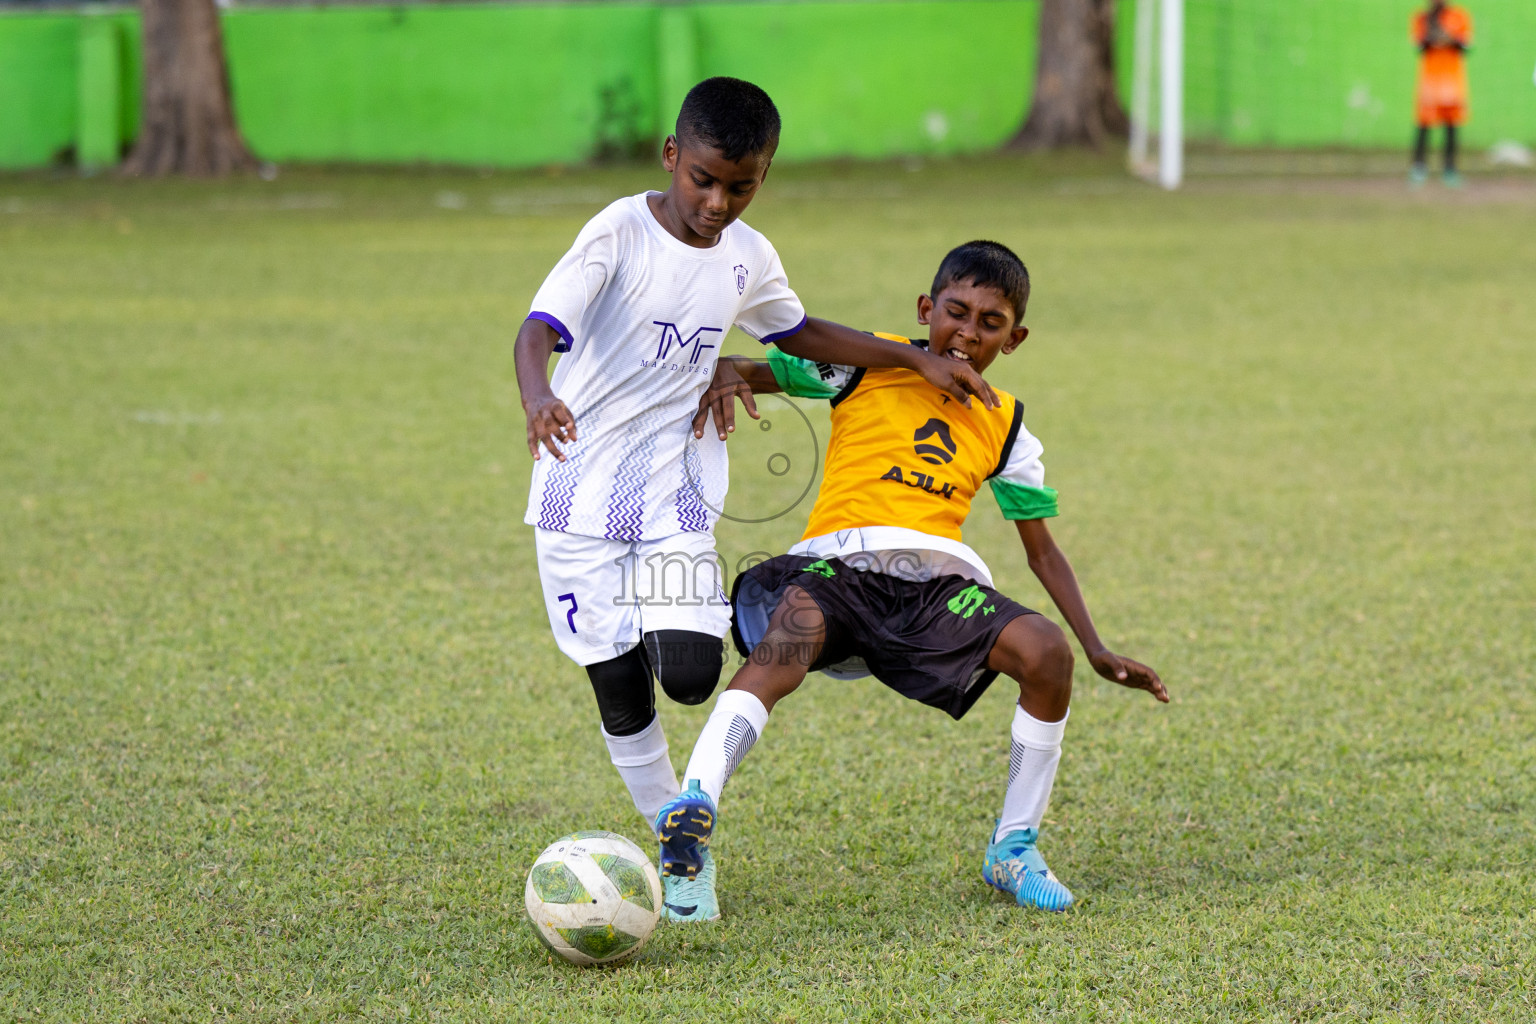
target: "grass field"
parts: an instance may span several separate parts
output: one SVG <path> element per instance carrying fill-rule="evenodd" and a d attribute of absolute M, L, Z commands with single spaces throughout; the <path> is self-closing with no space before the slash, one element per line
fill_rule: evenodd
<path fill-rule="evenodd" d="M 548 639 L 523 511 L 528 469 L 509 347 L 533 289 L 588 215 L 660 176 L 633 169 L 550 176 L 307 173 L 213 185 L 0 178 L 0 1017 L 9 1020 L 666 1020 L 1525 1021 L 1536 1018 L 1536 334 L 1536 179 L 1475 180 L 1466 192 L 1409 194 L 1398 180 L 1222 176 L 1169 197 L 1128 181 L 1110 162 L 1065 161 L 778 169 L 747 219 L 770 234 L 811 312 L 873 329 L 913 330 L 912 303 L 948 246 L 981 235 L 1018 247 L 1036 279 L 1029 343 L 991 376 L 1023 397 L 1064 510 L 1054 526 L 1110 644 L 1161 669 L 1175 698 L 1168 708 L 1080 672 L 1061 774 L 1041 849 L 1082 902 L 1061 917 L 1021 912 L 979 882 L 980 849 L 1002 798 L 1011 696 L 999 685 L 959 724 L 866 682 L 815 680 L 782 707 L 727 792 L 719 836 L 725 918 L 717 927 L 661 929 L 635 964 L 590 972 L 548 961 L 521 911 L 525 870 L 546 842 L 577 827 L 645 834 L 606 758 L 586 681 Z M 1021 601 L 1044 603 L 1009 527 L 980 499 L 967 536 Z M 765 436 L 737 437 L 732 509 L 784 508 L 784 484 L 761 467 Z M 726 559 L 788 546 L 804 523 L 805 505 L 775 520 L 718 531 Z M 708 709 L 666 706 L 674 759 L 681 766 Z"/>

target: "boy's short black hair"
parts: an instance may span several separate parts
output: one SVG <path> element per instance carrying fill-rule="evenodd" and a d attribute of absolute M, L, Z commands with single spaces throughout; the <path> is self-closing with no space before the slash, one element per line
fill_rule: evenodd
<path fill-rule="evenodd" d="M 720 149 L 727 160 L 734 161 L 775 148 L 779 139 L 781 123 L 778 111 L 769 96 L 759 87 L 743 80 L 722 76 L 704 80 L 691 89 L 682 104 L 676 123 L 676 136 L 679 141 L 705 145 Z"/>
<path fill-rule="evenodd" d="M 1027 268 L 1017 255 L 1002 244 L 985 240 L 974 240 L 956 247 L 945 256 L 934 279 L 930 296 L 935 299 L 945 287 L 965 280 L 976 286 L 995 288 L 1007 298 L 1015 311 L 1015 327 L 1022 322 L 1030 293 L 1031 284 Z"/>

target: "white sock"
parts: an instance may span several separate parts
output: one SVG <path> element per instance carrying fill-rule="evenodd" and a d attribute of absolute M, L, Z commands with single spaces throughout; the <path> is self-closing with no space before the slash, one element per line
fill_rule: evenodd
<path fill-rule="evenodd" d="M 756 696 L 745 690 L 727 690 L 721 693 L 695 745 L 684 776 L 685 781 L 697 779 L 717 806 L 725 783 L 760 736 L 768 720 L 769 711 Z"/>
<path fill-rule="evenodd" d="M 1047 808 L 1061 754 L 1061 746 L 1068 715 L 1057 722 L 1043 722 L 1030 715 L 1020 706 L 1016 706 L 1012 725 L 1008 783 L 1001 817 L 993 837 L 995 841 L 1013 831 L 1039 828 Z"/>
<path fill-rule="evenodd" d="M 678 795 L 679 785 L 668 755 L 668 746 L 658 713 L 647 726 L 638 733 L 618 738 L 601 729 L 611 759 L 628 789 L 636 808 L 645 819 L 648 829 L 654 829 L 656 817 L 663 805 Z"/>

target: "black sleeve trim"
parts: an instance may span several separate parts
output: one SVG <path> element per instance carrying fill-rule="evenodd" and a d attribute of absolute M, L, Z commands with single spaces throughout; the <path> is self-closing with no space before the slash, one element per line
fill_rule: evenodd
<path fill-rule="evenodd" d="M 988 475 L 988 479 L 996 476 L 1004 470 L 1011 456 L 1011 452 L 1014 446 L 1022 426 L 1023 402 L 1015 398 L 1015 407 L 1010 428 L 1002 448 L 997 465 Z"/>
<path fill-rule="evenodd" d="M 866 367 L 857 367 L 847 382 L 829 401 L 829 406 L 834 407 L 851 395 L 861 382 L 866 372 Z"/>

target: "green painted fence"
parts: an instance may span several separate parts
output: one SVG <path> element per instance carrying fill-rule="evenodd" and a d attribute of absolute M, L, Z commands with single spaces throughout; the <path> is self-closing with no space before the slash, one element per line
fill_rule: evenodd
<path fill-rule="evenodd" d="M 115 162 L 119 146 L 136 132 L 141 98 L 137 16 L 125 11 L 74 11 L 65 13 L 0 13 L 0 168 L 26 168 L 79 158 L 83 164 Z"/>
<path fill-rule="evenodd" d="M 784 116 L 783 160 L 961 153 L 991 149 L 1013 134 L 1024 117 L 1034 72 L 1038 0 L 804 0 L 675 3 L 607 2 L 232 8 L 222 13 L 232 86 L 240 127 L 259 156 L 278 161 L 426 162 L 515 167 L 577 162 L 644 151 L 665 131 L 686 88 L 704 76 L 729 73 L 759 82 L 774 96 Z M 1191 137 L 1243 144 L 1400 146 L 1408 133 L 1414 64 L 1406 23 L 1418 0 L 1187 0 L 1188 124 Z M 131 9 L 11 10 L 0 11 L 0 167 L 25 169 L 72 158 L 85 166 L 111 163 L 136 130 L 141 99 L 138 21 Z M 1479 35 L 1470 63 L 1474 99 L 1468 141 L 1477 146 L 1503 137 L 1536 142 L 1536 0 L 1470 0 Z M 1134 0 L 1119 0 L 1120 79 L 1128 84 Z"/>
<path fill-rule="evenodd" d="M 1238 145 L 1321 146 L 1405 146 L 1411 131 L 1416 59 L 1409 37 L 1410 16 L 1425 5 L 1417 0 L 1186 0 L 1186 131 L 1190 137 L 1219 140 Z M 1472 97 L 1468 141 L 1479 146 L 1504 138 L 1536 143 L 1536 0 L 1457 0 L 1474 15 L 1475 39 L 1467 61 Z M 1130 36 L 1120 27 L 1129 54 Z"/>
<path fill-rule="evenodd" d="M 242 128 L 256 152 L 275 160 L 429 161 L 524 166 L 576 161 L 637 148 L 664 134 L 686 89 L 705 76 L 730 73 L 757 82 L 775 97 L 787 126 L 780 153 L 787 159 L 979 150 L 996 145 L 1020 122 L 1028 92 L 1032 51 L 1028 44 L 1005 48 L 987 68 L 970 67 L 964 81 L 953 70 L 966 64 L 969 37 L 987 25 L 1021 41 L 1032 37 L 1033 4 L 1015 0 L 892 3 L 701 4 L 687 7 L 629 4 L 269 9 L 230 12 L 225 18 L 232 82 Z"/>
<path fill-rule="evenodd" d="M 575 162 L 647 149 L 667 128 L 686 89 L 702 77 L 729 73 L 758 82 L 774 96 L 788 127 L 780 151 L 784 160 L 980 151 L 1008 138 L 1023 117 L 1032 78 L 1035 0 L 897 0 L 884 3 L 605 3 L 235 8 L 222 14 L 232 89 L 241 130 L 260 157 L 280 161 L 430 162 L 519 167 Z M 99 108 L 117 102 L 120 145 L 130 139 L 137 121 L 139 52 L 136 15 L 120 13 L 0 13 L 0 107 L 23 110 L 25 116 L 0 120 L 0 167 L 37 167 L 72 152 L 99 154 Z M 112 95 L 86 96 L 79 86 L 104 78 L 85 70 L 98 46 L 87 43 L 104 22 L 117 34 L 119 77 Z M 990 44 L 985 61 L 976 58 L 977 37 L 1010 42 Z"/>

